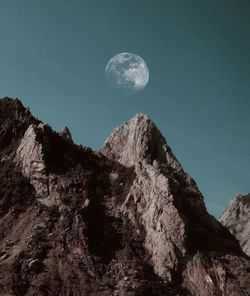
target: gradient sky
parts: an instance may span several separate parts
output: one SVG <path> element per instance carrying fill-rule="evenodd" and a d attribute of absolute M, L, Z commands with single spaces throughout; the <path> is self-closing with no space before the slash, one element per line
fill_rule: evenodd
<path fill-rule="evenodd" d="M 125 0 L 0 0 L 0 97 L 8 96 L 21 98 L 25 106 L 29 106 L 34 115 L 47 122 L 58 131 L 65 125 L 69 127 L 76 142 L 98 149 L 115 126 L 120 125 L 139 112 L 147 113 L 157 125 L 186 171 L 196 180 L 200 189 L 204 195 L 209 212 L 218 217 L 231 199 L 238 193 L 245 194 L 250 191 L 250 46 L 250 0 Z M 125 96 L 112 89 L 105 80 L 104 73 L 106 64 L 113 55 L 124 51 L 133 52 L 139 55 L 146 61 L 150 71 L 149 85 L 141 92 L 131 96 Z"/>

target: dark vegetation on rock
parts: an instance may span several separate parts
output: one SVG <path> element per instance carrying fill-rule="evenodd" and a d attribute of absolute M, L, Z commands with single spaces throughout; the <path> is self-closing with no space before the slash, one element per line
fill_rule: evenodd
<path fill-rule="evenodd" d="M 122 126 L 115 130 L 99 152 L 75 145 L 68 130 L 56 133 L 49 126 L 34 118 L 28 110 L 22 106 L 21 101 L 4 98 L 0 103 L 0 295 L 114 295 L 118 296 L 163 295 L 249 295 L 250 265 L 249 259 L 243 252 L 234 236 L 214 218 L 207 213 L 203 198 L 193 179 L 186 174 L 157 128 L 147 116 L 139 114 Z"/>

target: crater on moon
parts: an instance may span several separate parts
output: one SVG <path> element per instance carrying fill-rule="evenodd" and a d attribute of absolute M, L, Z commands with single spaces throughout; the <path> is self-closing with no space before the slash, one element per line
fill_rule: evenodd
<path fill-rule="evenodd" d="M 123 52 L 125 53 L 120 53 L 111 58 L 107 64 L 105 71 L 105 75 L 106 79 L 111 86 L 115 88 L 123 91 L 128 94 L 132 94 L 144 89 L 148 82 L 149 78 L 149 71 L 147 66 L 144 60 L 139 56 L 135 54 L 131 53 Z"/>

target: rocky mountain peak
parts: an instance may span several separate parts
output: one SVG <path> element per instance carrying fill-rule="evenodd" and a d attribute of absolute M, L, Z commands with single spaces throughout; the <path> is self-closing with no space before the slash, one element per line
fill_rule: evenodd
<path fill-rule="evenodd" d="M 16 99 L 14 100 L 10 98 L 6 97 L 1 100 L 0 109 L 0 153 L 3 152 L 5 153 L 5 158 L 8 151 L 6 150 L 11 150 L 11 147 L 17 143 L 17 140 L 21 138 L 24 134 L 30 124 L 37 123 L 39 122 L 33 117 L 28 108 L 25 108 L 22 104 L 20 100 Z"/>
<path fill-rule="evenodd" d="M 60 135 L 64 137 L 64 138 L 69 140 L 69 141 L 73 142 L 71 133 L 68 127 L 66 125 L 59 133 Z"/>
<path fill-rule="evenodd" d="M 230 203 L 228 207 L 224 212 L 220 219 L 221 223 L 228 228 L 233 235 L 238 239 L 243 250 L 250 257 L 250 194 L 245 196 L 241 195 L 236 196 Z"/>
<path fill-rule="evenodd" d="M 130 120 L 121 126 L 114 129 L 110 137 L 106 141 L 104 145 L 101 149 L 101 152 L 109 158 L 117 161 L 126 166 L 139 166 L 142 162 L 151 163 L 156 162 L 167 165 L 176 171 L 182 171 L 182 167 L 172 153 L 170 148 L 167 146 L 165 138 L 162 135 L 151 119 L 146 114 L 138 113 Z"/>

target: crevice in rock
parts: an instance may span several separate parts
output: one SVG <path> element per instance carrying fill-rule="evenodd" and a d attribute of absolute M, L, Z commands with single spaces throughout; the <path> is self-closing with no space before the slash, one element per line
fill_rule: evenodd
<path fill-rule="evenodd" d="M 116 251 L 122 248 L 122 238 L 119 229 L 121 229 L 122 221 L 120 218 L 116 218 L 112 216 L 108 216 L 105 209 L 105 204 L 104 191 L 98 194 L 96 191 L 92 191 L 89 204 L 83 214 L 84 219 L 86 223 L 87 228 L 85 233 L 87 238 L 88 244 L 88 249 L 90 253 L 95 256 L 100 257 L 106 265 L 114 256 Z M 100 181 L 93 181 L 91 188 L 95 188 L 97 185 L 101 187 Z"/>

